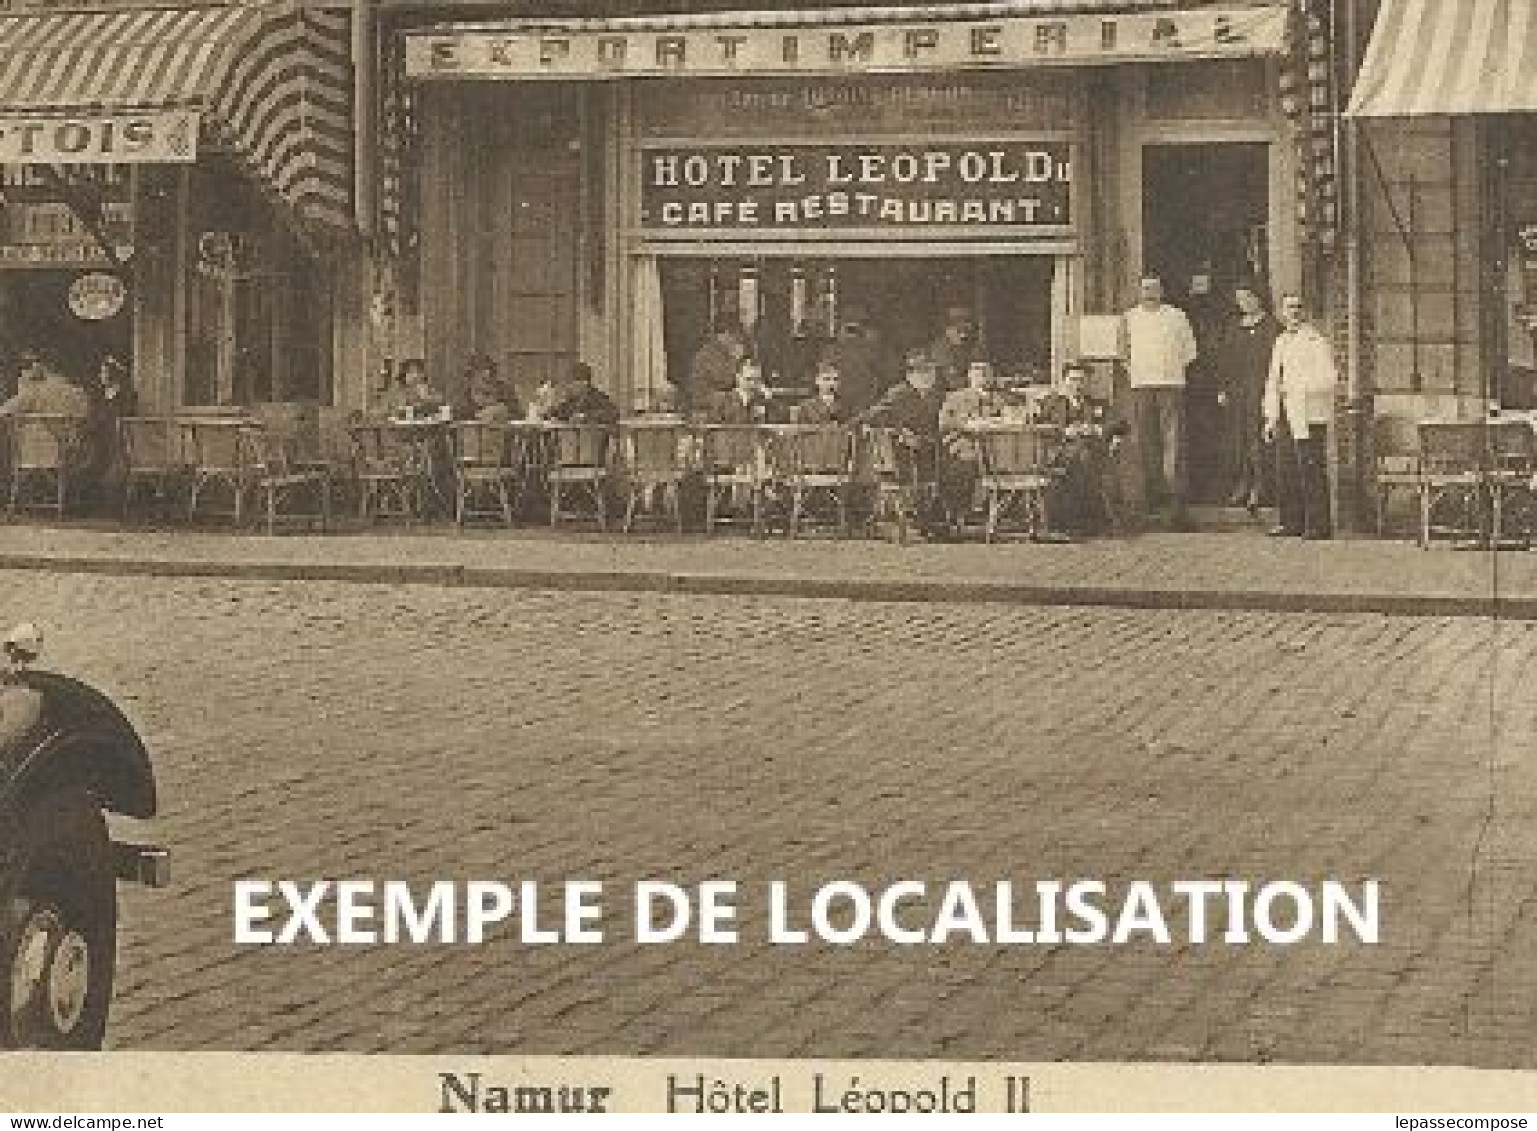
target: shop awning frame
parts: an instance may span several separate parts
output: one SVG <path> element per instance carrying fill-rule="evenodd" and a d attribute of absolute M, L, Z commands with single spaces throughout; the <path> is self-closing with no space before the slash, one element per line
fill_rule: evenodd
<path fill-rule="evenodd" d="M 310 224 L 345 226 L 352 222 L 353 119 L 350 15 L 285 2 L 111 11 L 27 13 L 0 17 L 0 162 L 43 164 L 178 162 L 195 160 L 201 134 L 228 148 L 248 171 Z"/>
<path fill-rule="evenodd" d="M 1346 116 L 1360 119 L 1537 112 L 1537 4 L 1530 0 L 1383 0 Z"/>

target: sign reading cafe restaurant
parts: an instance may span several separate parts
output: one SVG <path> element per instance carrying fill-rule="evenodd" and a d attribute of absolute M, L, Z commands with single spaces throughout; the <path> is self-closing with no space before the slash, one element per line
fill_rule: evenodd
<path fill-rule="evenodd" d="M 655 234 L 672 230 L 726 229 L 742 232 L 818 228 L 839 230 L 949 227 L 1060 228 L 1070 225 L 1071 167 L 1065 143 L 1002 142 L 933 144 L 920 147 L 893 145 L 779 145 L 772 147 L 689 148 L 655 147 L 642 150 L 642 227 Z"/>

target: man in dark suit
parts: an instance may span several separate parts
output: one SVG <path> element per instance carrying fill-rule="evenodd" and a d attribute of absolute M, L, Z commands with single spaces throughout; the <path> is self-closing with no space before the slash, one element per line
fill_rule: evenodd
<path fill-rule="evenodd" d="M 557 394 L 557 401 L 547 414 L 551 420 L 612 426 L 618 423 L 620 413 L 613 400 L 595 385 L 591 367 L 586 363 L 578 361 L 573 364 L 567 383 Z"/>
<path fill-rule="evenodd" d="M 890 388 L 863 416 L 864 421 L 873 426 L 894 428 L 911 434 L 906 439 L 913 441 L 929 440 L 931 447 L 939 432 L 939 415 L 943 402 L 943 392 L 937 387 L 938 369 L 926 350 L 917 349 L 908 351 L 904 361 L 904 378 Z"/>
<path fill-rule="evenodd" d="M 824 359 L 818 366 L 815 376 L 816 393 L 795 406 L 795 416 L 798 423 L 828 426 L 846 423 L 852 415 L 841 388 L 841 374 L 837 365 L 830 359 Z"/>
<path fill-rule="evenodd" d="M 707 423 L 719 425 L 748 425 L 766 422 L 768 412 L 768 400 L 764 391 L 760 366 L 753 359 L 744 359 L 738 367 L 734 388 L 713 394 L 707 401 L 704 414 Z"/>
<path fill-rule="evenodd" d="M 938 370 L 928 352 L 918 348 L 906 354 L 904 379 L 891 387 L 860 419 L 869 426 L 894 430 L 899 449 L 907 463 L 903 470 L 904 477 L 909 476 L 917 486 L 919 527 L 926 536 L 932 537 L 944 530 L 944 517 L 936 495 L 936 478 L 943 393 L 937 386 Z"/>

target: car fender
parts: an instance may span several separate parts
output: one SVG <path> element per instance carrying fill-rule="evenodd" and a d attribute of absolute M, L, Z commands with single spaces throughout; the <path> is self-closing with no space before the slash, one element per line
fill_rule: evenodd
<path fill-rule="evenodd" d="M 19 798 L 39 787 L 66 782 L 84 785 L 108 811 L 138 818 L 153 817 L 157 808 L 156 786 L 148 750 L 132 724 L 107 696 L 80 681 L 51 672 L 29 671 L 20 674 L 18 686 L 41 697 L 34 722 L 19 733 L 0 737 L 0 814 L 7 813 Z"/>

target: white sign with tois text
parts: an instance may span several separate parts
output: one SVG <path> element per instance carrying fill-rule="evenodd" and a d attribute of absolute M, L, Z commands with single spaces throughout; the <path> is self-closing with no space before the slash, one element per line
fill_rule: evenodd
<path fill-rule="evenodd" d="M 197 158 L 198 114 L 185 110 L 158 110 L 60 116 L 18 113 L 0 114 L 0 164 L 106 164 L 192 162 Z"/>

